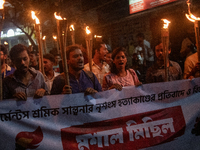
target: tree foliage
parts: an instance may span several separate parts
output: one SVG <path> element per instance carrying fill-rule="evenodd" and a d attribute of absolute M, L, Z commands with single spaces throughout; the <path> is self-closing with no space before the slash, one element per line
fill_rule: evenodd
<path fill-rule="evenodd" d="M 35 31 L 34 28 L 34 20 L 32 19 L 31 12 L 32 10 L 35 11 L 36 15 L 39 19 L 42 26 L 48 25 L 48 27 L 54 23 L 52 23 L 53 15 L 54 11 L 57 9 L 56 5 L 55 0 L 6 0 L 5 9 L 5 20 L 11 22 L 22 31 L 26 35 L 33 46 L 36 47 L 36 45 L 32 37 Z"/>

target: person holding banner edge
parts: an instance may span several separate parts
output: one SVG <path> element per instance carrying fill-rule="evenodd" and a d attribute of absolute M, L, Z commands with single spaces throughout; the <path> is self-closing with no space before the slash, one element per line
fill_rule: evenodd
<path fill-rule="evenodd" d="M 96 77 L 92 72 L 86 71 L 83 70 L 84 66 L 84 61 L 83 54 L 80 47 L 77 45 L 70 45 L 72 46 L 68 46 L 66 52 L 68 68 L 69 68 L 69 74 L 70 86 L 65 84 L 64 76 L 63 72 L 54 79 L 51 91 L 51 95 L 62 94 L 70 94 L 71 91 L 72 95 L 74 93 L 80 93 L 84 92 L 86 96 L 87 95 L 92 94 L 98 92 L 99 92 L 102 90 L 101 86 Z"/>
<path fill-rule="evenodd" d="M 3 99 L 16 98 L 18 99 L 16 100 L 25 100 L 28 98 L 26 97 L 42 98 L 43 96 L 48 94 L 48 89 L 43 76 L 41 72 L 38 71 L 33 68 L 29 68 L 29 63 L 30 61 L 29 56 L 29 52 L 27 47 L 21 44 L 18 44 L 11 48 L 10 55 L 10 57 L 12 61 L 16 68 L 15 72 L 12 74 L 3 79 Z"/>

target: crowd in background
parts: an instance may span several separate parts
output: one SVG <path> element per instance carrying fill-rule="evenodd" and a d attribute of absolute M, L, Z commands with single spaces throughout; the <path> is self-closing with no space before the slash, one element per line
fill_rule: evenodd
<path fill-rule="evenodd" d="M 145 38 L 144 33 L 137 33 L 137 42 L 138 44 L 135 48 L 131 43 L 128 49 L 123 47 L 111 48 L 111 46 L 101 41 L 94 42 L 93 57 L 90 65 L 89 63 L 86 48 L 80 45 L 72 45 L 67 47 L 66 51 L 68 70 L 69 86 L 67 83 L 67 77 L 63 70 L 64 70 L 62 61 L 60 55 L 53 50 L 43 56 L 44 73 L 39 72 L 40 68 L 39 57 L 37 50 L 30 51 L 26 46 L 19 44 L 11 48 L 10 52 L 1 44 L 1 70 L 3 82 L 3 99 L 15 98 L 19 100 L 25 100 L 29 97 L 40 98 L 46 95 L 50 94 L 54 95 L 58 94 L 62 94 L 85 93 L 85 95 L 92 94 L 98 92 L 112 89 L 121 90 L 126 86 L 139 86 L 146 83 L 165 82 L 166 80 L 165 58 L 163 50 L 163 45 L 161 41 L 158 42 L 155 47 L 152 48 L 149 42 Z M 180 54 L 184 59 L 184 70 L 178 63 L 167 58 L 167 73 L 168 71 L 167 81 L 172 81 L 184 79 L 191 79 L 195 77 L 199 77 L 199 71 L 198 54 L 196 51 L 196 47 L 189 36 L 183 40 Z M 171 43 L 167 48 L 169 56 L 171 52 Z"/>

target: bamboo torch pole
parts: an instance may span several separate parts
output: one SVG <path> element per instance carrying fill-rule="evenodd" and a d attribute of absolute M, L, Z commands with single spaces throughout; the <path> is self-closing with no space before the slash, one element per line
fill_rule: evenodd
<path fill-rule="evenodd" d="M 71 25 L 70 28 L 71 39 L 72 41 L 72 45 L 75 45 L 75 34 L 74 29 L 75 31 L 74 26 L 75 25 Z"/>
<path fill-rule="evenodd" d="M 57 25 L 57 29 L 58 39 L 60 47 L 62 60 L 64 71 L 65 77 L 65 83 L 68 85 L 70 85 L 69 80 L 69 76 L 67 62 L 66 52 L 66 48 L 67 32 L 67 21 L 66 19 L 61 17 L 62 16 L 57 16 L 55 12 L 54 14 L 56 19 Z"/>
<path fill-rule="evenodd" d="M 3 25 L 4 15 L 4 5 L 5 1 L 3 0 L 1 0 L 0 3 L 0 45 L 1 43 L 1 33 Z M 0 72 L 0 100 L 4 99 L 3 98 L 3 94 L 2 81 L 2 75 Z M 0 54 L 0 71 L 1 69 L 1 52 Z"/>
<path fill-rule="evenodd" d="M 92 34 L 90 30 L 87 28 L 89 28 L 87 25 L 86 30 L 86 42 L 88 57 L 88 59 L 90 71 L 92 71 L 92 53 L 93 43 Z"/>
<path fill-rule="evenodd" d="M 41 39 L 42 35 L 41 36 L 42 33 L 39 19 L 35 16 L 35 12 L 33 10 L 32 12 L 32 18 L 36 21 L 35 26 L 36 35 L 38 44 L 39 56 L 39 70 L 43 73 L 41 74 L 45 75 L 43 61 L 43 56 L 42 43 Z"/>
<path fill-rule="evenodd" d="M 47 50 L 46 41 L 46 36 L 43 36 L 43 40 L 42 38 L 43 43 L 44 53 L 47 54 Z"/>
<path fill-rule="evenodd" d="M 188 20 L 194 23 L 195 34 L 196 40 L 197 51 L 198 57 L 198 61 L 200 61 L 200 48 L 199 33 L 199 24 L 200 18 L 195 16 L 191 13 L 190 6 L 191 8 L 191 4 L 190 0 L 187 0 L 188 9 L 188 13 L 190 14 L 185 14 Z M 200 76 L 200 72 L 196 72 L 198 73 L 194 76 L 198 76 L 199 77 Z"/>
<path fill-rule="evenodd" d="M 168 54 L 169 48 L 169 31 L 168 26 L 170 22 L 168 20 L 164 19 L 161 19 L 164 21 L 164 25 L 161 32 L 162 38 L 161 36 L 163 46 L 164 58 L 165 74 L 165 82 L 169 81 L 169 58 Z"/>

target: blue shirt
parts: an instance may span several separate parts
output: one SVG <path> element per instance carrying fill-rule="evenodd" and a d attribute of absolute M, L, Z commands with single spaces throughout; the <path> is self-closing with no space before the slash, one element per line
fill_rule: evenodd
<path fill-rule="evenodd" d="M 92 72 L 94 79 L 94 83 L 92 80 L 85 72 L 85 71 L 82 70 L 80 74 L 79 80 L 76 79 L 75 76 L 69 73 L 70 86 L 72 87 L 72 93 L 80 93 L 85 92 L 86 89 L 89 88 L 89 87 L 94 89 L 98 91 L 98 92 L 102 91 L 102 90 L 101 86 L 96 77 Z M 65 86 L 65 82 L 64 75 L 63 73 L 59 75 L 54 79 L 52 87 L 51 92 L 52 95 L 61 94 L 64 86 Z"/>
<path fill-rule="evenodd" d="M 9 66 L 9 65 L 6 64 L 6 68 L 4 72 L 2 74 L 2 79 L 14 73 L 15 69 L 14 68 Z"/>

